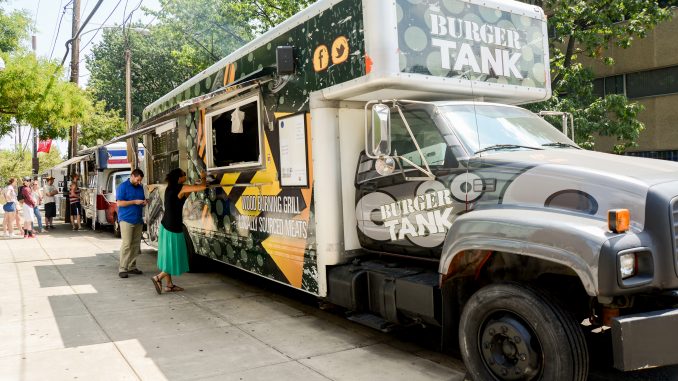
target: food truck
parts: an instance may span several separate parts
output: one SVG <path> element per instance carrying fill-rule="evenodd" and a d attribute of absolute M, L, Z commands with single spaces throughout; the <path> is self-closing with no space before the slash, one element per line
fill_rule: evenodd
<path fill-rule="evenodd" d="M 78 154 L 87 158 L 79 162 L 77 173 L 81 174 L 81 201 L 84 217 L 83 224 L 87 224 L 94 230 L 102 227 L 109 226 L 113 228 L 113 232 L 116 237 L 120 237 L 120 230 L 117 215 L 116 188 L 130 177 L 131 170 L 127 152 L 127 144 L 122 142 L 105 145 L 99 145 L 79 152 Z M 145 151 L 143 145 L 138 143 L 138 160 L 142 164 Z"/>
<path fill-rule="evenodd" d="M 587 337 L 601 335 L 617 369 L 630 370 L 677 363 L 678 317 L 678 262 L 676 218 L 678 214 L 678 164 L 585 151 L 560 131 L 520 105 L 546 100 L 551 96 L 546 18 L 541 8 L 514 1 L 437 0 L 425 1 L 321 0 L 221 60 L 146 107 L 141 124 L 115 141 L 141 136 L 147 149 L 146 182 L 159 185 L 151 193 L 146 216 L 149 238 L 157 243 L 157 230 L 163 213 L 164 177 L 172 168 L 184 168 L 191 184 L 207 173 L 207 190 L 190 194 L 182 212 L 190 256 L 210 258 L 317 296 L 324 301 L 344 308 L 351 320 L 384 331 L 417 324 L 440 326 L 442 348 L 459 350 L 473 380 L 587 380 L 589 362 Z"/>

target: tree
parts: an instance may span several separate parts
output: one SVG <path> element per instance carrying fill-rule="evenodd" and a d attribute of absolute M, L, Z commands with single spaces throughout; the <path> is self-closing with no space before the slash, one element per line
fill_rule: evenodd
<path fill-rule="evenodd" d="M 606 48 L 612 43 L 624 48 L 629 47 L 635 38 L 642 38 L 659 23 L 670 18 L 671 12 L 656 0 L 619 0 L 612 2 L 605 0 L 537 0 L 528 2 L 541 6 L 549 16 L 549 28 L 553 34 L 550 39 L 550 48 L 553 96 L 549 101 L 529 106 L 534 110 L 550 109 L 571 112 L 575 116 L 576 136 L 577 142 L 586 148 L 593 149 L 595 135 L 614 136 L 619 143 L 614 147 L 615 152 L 623 152 L 626 148 L 635 146 L 638 137 L 644 126 L 638 121 L 637 116 L 642 110 L 642 106 L 628 101 L 627 97 L 620 95 L 609 95 L 604 98 L 599 98 L 593 94 L 593 73 L 588 69 L 584 68 L 578 60 L 578 56 L 583 54 L 594 59 L 599 59 L 610 66 L 615 63 L 610 57 L 605 56 Z"/>
<path fill-rule="evenodd" d="M 83 124 L 80 129 L 78 143 L 90 147 L 97 145 L 97 140 L 101 139 L 104 143 L 117 136 L 122 135 L 125 131 L 125 123 L 124 119 L 120 117 L 117 110 L 106 110 L 106 104 L 103 100 L 95 103 L 95 111 L 89 121 Z"/>
<path fill-rule="evenodd" d="M 184 66 L 191 69 L 195 73 L 200 72 L 252 39 L 254 35 L 248 22 L 243 22 L 241 16 L 234 13 L 224 12 L 223 8 L 229 5 L 230 1 L 196 0 L 161 0 L 161 11 L 145 10 L 155 16 L 159 22 L 154 27 L 154 32 L 162 39 L 177 42 L 170 54 Z"/>
<path fill-rule="evenodd" d="M 5 135 L 14 127 L 12 121 L 22 125 L 30 125 L 39 130 L 41 137 L 63 137 L 67 135 L 69 126 L 86 121 L 92 111 L 91 102 L 82 90 L 72 83 L 61 80 L 62 70 L 55 62 L 37 58 L 31 53 L 19 51 L 5 57 L 6 69 L 0 72 L 0 136 Z"/>
<path fill-rule="evenodd" d="M 130 31 L 127 36 L 132 58 L 132 107 L 133 123 L 139 122 L 144 108 L 187 80 L 250 41 L 254 36 L 276 25 L 314 1 L 311 0 L 263 0 L 160 0 L 161 11 L 143 9 L 148 13 L 154 15 L 157 21 L 153 26 L 134 25 L 138 27 L 150 28 L 150 32 L 144 35 Z M 124 56 L 125 39 L 121 29 L 105 29 L 101 41 L 86 59 L 88 69 L 90 73 L 89 88 L 96 100 L 105 101 L 107 110 L 116 110 L 122 115 L 125 109 Z"/>
<path fill-rule="evenodd" d="M 274 27 L 293 15 L 316 1 L 314 0 L 235 0 L 231 1 L 222 1 L 220 5 L 220 14 L 226 17 L 235 18 L 239 24 L 251 26 L 255 34 L 260 34 Z"/>
<path fill-rule="evenodd" d="M 149 36 L 131 31 L 128 35 L 128 43 L 131 53 L 131 61 L 132 106 L 133 124 L 141 119 L 143 108 L 185 81 L 194 74 L 193 69 L 180 62 L 173 54 L 177 47 L 176 43 L 167 38 L 152 31 Z M 107 112 L 113 110 L 120 115 L 124 115 L 125 109 L 125 62 L 124 58 L 125 44 L 125 38 L 121 28 L 104 30 L 102 41 L 92 49 L 91 54 L 86 57 L 86 62 L 90 75 L 88 87 L 95 100 L 105 102 Z"/>
<path fill-rule="evenodd" d="M 0 7 L 0 56 L 5 61 L 6 67 L 0 74 L 0 136 L 5 135 L 14 127 L 14 123 L 33 126 L 39 130 L 41 137 L 62 137 L 66 135 L 69 126 L 86 121 L 92 109 L 89 101 L 82 90 L 76 86 L 62 80 L 63 70 L 54 62 L 38 58 L 23 49 L 21 44 L 28 36 L 30 20 L 23 12 L 14 12 L 7 14 Z M 5 1 L 0 0 L 0 5 Z"/>
<path fill-rule="evenodd" d="M 32 175 L 32 156 L 21 147 L 16 147 L 15 149 L 9 150 L 0 150 L 0 184 L 5 185 L 10 177 L 19 178 Z M 49 153 L 38 153 L 39 166 L 41 171 L 51 168 L 64 160 L 57 147 L 53 145 Z"/>
<path fill-rule="evenodd" d="M 28 37 L 29 26 L 31 20 L 25 12 L 15 11 L 6 15 L 0 8 L 0 52 L 9 52 L 17 50 L 20 48 L 20 42 L 24 40 Z M 1 5 L 4 1 L 0 0 Z"/>

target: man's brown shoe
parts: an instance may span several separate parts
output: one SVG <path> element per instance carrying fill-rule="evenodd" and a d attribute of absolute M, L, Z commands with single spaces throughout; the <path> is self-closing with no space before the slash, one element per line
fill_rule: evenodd
<path fill-rule="evenodd" d="M 128 270 L 127 272 L 128 274 L 139 275 L 143 274 L 143 272 L 141 270 L 137 269 L 131 269 L 133 270 Z"/>
<path fill-rule="evenodd" d="M 120 278 L 128 278 L 128 272 L 119 272 L 119 274 L 118 274 Z"/>

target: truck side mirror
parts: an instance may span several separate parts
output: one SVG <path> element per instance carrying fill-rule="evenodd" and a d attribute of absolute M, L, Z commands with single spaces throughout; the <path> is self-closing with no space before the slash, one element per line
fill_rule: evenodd
<path fill-rule="evenodd" d="M 378 103 L 373 106 L 371 111 L 372 117 L 372 125 L 367 131 L 367 145 L 366 149 L 367 155 L 373 158 L 376 158 L 390 155 L 391 151 L 391 141 L 390 130 L 391 126 L 390 121 L 390 109 L 386 104 Z"/>

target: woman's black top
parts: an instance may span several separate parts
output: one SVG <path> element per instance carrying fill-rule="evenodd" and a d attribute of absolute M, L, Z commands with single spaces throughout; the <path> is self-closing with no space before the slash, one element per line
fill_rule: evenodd
<path fill-rule="evenodd" d="M 178 198 L 178 195 L 181 189 L 181 185 L 175 186 L 168 186 L 165 191 L 164 208 L 164 214 L 161 222 L 165 229 L 171 232 L 178 233 L 182 233 L 182 228 L 183 224 L 182 213 L 183 206 L 185 202 L 185 198 Z"/>

